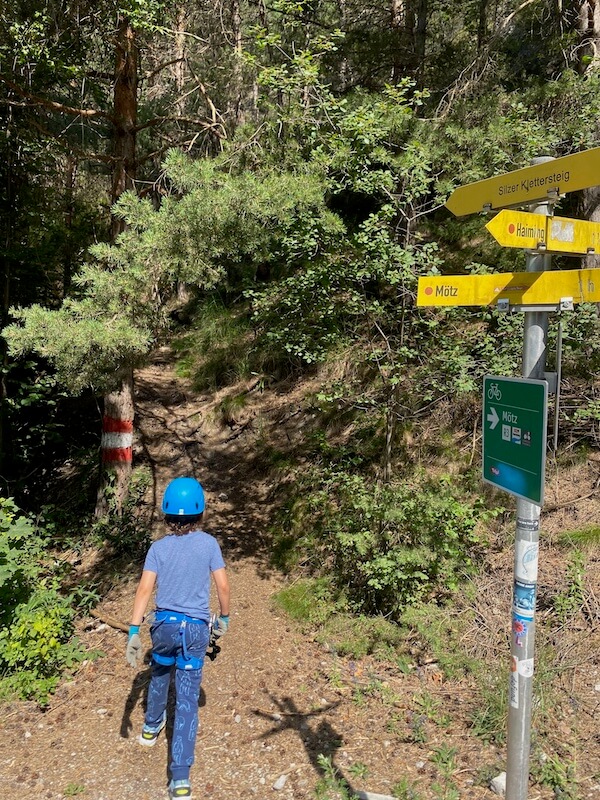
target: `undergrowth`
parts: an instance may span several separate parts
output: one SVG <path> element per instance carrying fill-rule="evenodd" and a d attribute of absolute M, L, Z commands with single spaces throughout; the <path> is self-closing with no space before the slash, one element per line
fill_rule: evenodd
<path fill-rule="evenodd" d="M 54 690 L 63 671 L 74 666 L 85 657 L 90 657 L 74 635 L 74 621 L 76 613 L 76 594 L 62 591 L 60 565 L 53 560 L 47 549 L 51 537 L 40 524 L 23 514 L 10 499 L 0 499 L 0 697 L 18 696 L 24 698 L 34 698 L 44 705 L 49 694 Z"/>
<path fill-rule="evenodd" d="M 338 591 L 343 593 L 356 612 L 396 617 L 406 606 L 437 597 L 445 597 L 455 591 L 464 577 L 475 572 L 477 559 L 485 542 L 479 522 L 489 514 L 477 498 L 462 497 L 456 486 L 442 480 L 380 486 L 367 476 L 352 473 L 337 467 L 321 466 L 296 480 L 293 496 L 275 533 L 275 553 L 280 565 L 291 567 L 301 559 L 316 574 L 323 572 L 330 574 Z"/>

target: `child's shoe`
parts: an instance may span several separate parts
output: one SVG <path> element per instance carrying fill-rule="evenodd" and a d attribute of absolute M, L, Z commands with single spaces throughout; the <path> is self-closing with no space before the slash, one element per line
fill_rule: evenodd
<path fill-rule="evenodd" d="M 181 779 L 179 780 L 172 780 L 169 784 L 169 796 L 170 800 L 175 800 L 178 798 L 184 798 L 184 800 L 189 800 L 192 796 L 190 783 L 188 779 Z"/>
<path fill-rule="evenodd" d="M 142 731 L 138 739 L 139 744 L 150 747 L 155 744 L 160 733 L 164 727 L 166 722 L 166 712 L 165 710 L 162 720 L 155 726 L 151 726 L 144 724 Z"/>

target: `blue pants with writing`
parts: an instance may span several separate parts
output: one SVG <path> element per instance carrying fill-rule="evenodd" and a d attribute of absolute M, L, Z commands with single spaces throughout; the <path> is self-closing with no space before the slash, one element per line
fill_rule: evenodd
<path fill-rule="evenodd" d="M 187 779 L 194 760 L 194 751 L 198 725 L 198 703 L 203 669 L 183 669 L 175 667 L 176 706 L 171 751 L 170 772 L 173 780 Z M 203 660 L 208 644 L 208 625 L 202 622 L 186 624 L 182 630 L 179 623 L 157 622 L 150 629 L 153 651 L 163 656 L 176 658 L 183 655 L 183 636 L 185 636 L 185 647 L 187 656 Z M 153 660 L 151 679 L 148 692 L 145 723 L 151 727 L 160 724 L 166 709 L 171 674 L 173 666 L 162 665 Z"/>

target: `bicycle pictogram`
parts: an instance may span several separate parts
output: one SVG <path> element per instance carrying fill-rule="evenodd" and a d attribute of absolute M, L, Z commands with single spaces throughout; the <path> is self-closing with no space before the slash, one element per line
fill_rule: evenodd
<path fill-rule="evenodd" d="M 502 394 L 500 389 L 498 383 L 491 383 L 488 389 L 487 396 L 488 394 L 488 399 L 493 400 L 500 401 L 502 398 Z"/>

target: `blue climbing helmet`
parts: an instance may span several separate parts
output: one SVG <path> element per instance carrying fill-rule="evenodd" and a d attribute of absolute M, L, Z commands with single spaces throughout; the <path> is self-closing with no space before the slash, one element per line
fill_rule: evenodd
<path fill-rule="evenodd" d="M 188 477 L 178 477 L 170 482 L 164 493 L 162 503 L 162 511 L 165 515 L 172 516 L 197 516 L 203 513 L 205 506 L 205 502 L 203 488 L 196 479 Z"/>

